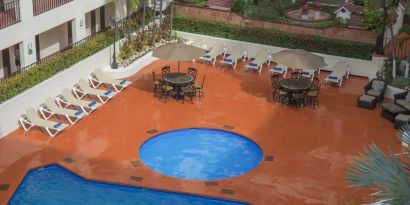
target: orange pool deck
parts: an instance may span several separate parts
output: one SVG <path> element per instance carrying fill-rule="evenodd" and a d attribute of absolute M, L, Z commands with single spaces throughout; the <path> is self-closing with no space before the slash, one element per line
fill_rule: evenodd
<path fill-rule="evenodd" d="M 266 66 L 261 74 L 245 71 L 242 64 L 235 70 L 188 62 L 181 63 L 181 71 L 185 71 L 188 66 L 199 68 L 198 81 L 206 74 L 205 87 L 205 97 L 201 100 L 196 100 L 194 104 L 171 101 L 165 103 L 153 97 L 151 72 L 155 69 L 159 75 L 160 67 L 170 62 L 157 60 L 129 79 L 133 84 L 89 116 L 52 138 L 38 130 L 24 131 L 19 129 L 0 140 L 0 184 L 9 184 L 8 190 L 0 192 L 0 203 L 6 205 L 28 170 L 53 163 L 57 163 L 88 179 L 187 193 L 245 201 L 256 205 L 343 204 L 360 204 L 369 201 L 368 194 L 375 190 L 347 188 L 348 184 L 344 180 L 347 169 L 358 152 L 362 151 L 365 146 L 373 142 L 385 150 L 388 145 L 396 152 L 401 152 L 400 144 L 396 138 L 393 123 L 381 117 L 379 105 L 374 111 L 356 107 L 356 99 L 363 91 L 363 87 L 367 82 L 367 78 L 352 76 L 339 87 L 332 85 L 325 85 L 323 80 L 328 73 L 324 72 L 320 74 L 322 85 L 320 96 L 320 107 L 316 109 L 300 109 L 273 104 L 271 100 L 271 89 L 269 75 Z M 227 129 L 226 125 L 231 126 L 233 132 L 239 133 L 250 138 L 259 144 L 266 156 L 274 156 L 274 161 L 262 161 L 258 167 L 245 175 L 224 180 L 219 180 L 217 186 L 206 186 L 204 181 L 181 180 L 161 175 L 150 169 L 140 162 L 138 154 L 139 146 L 152 136 L 147 131 L 155 129 L 159 132 L 185 128 L 200 127 Z M 234 190 L 234 195 L 222 193 L 222 189 Z M 130 176 L 143 177 L 139 182 L 130 180 Z M 65 158 L 72 158 L 74 163 L 67 163 Z M 173 71 L 176 71 L 176 63 L 171 63 Z"/>

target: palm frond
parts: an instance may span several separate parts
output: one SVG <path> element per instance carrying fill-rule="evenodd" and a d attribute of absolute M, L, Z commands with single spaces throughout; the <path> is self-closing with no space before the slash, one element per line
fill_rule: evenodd
<path fill-rule="evenodd" d="M 400 141 L 400 142 L 404 143 L 408 145 L 410 145 L 410 125 L 407 123 L 405 124 L 398 130 L 396 135 L 397 137 Z"/>
<path fill-rule="evenodd" d="M 347 182 L 351 183 L 353 187 L 374 187 L 380 190 L 380 195 L 383 200 L 387 200 L 389 205 L 398 204 L 410 204 L 410 184 L 409 173 L 407 169 L 410 164 L 401 162 L 394 154 L 388 156 L 373 143 L 373 144 L 365 148 L 364 152 L 359 154 L 359 158 L 354 160 L 352 167 L 348 169 L 348 173 L 346 179 Z"/>

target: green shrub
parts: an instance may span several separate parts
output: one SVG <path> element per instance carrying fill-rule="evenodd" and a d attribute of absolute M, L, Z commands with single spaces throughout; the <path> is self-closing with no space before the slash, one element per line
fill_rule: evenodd
<path fill-rule="evenodd" d="M 246 1 L 247 0 L 234 0 L 234 2 L 233 2 L 231 10 L 238 13 L 242 14 L 246 14 L 245 13 L 248 8 L 248 5 Z"/>
<path fill-rule="evenodd" d="M 53 59 L 47 62 L 34 67 L 31 69 L 21 74 L 8 79 L 2 83 L 0 83 L 0 102 L 3 102 L 24 91 L 40 83 L 46 79 L 52 76 L 61 71 L 70 67 L 76 63 L 88 57 L 109 46 L 113 41 L 112 32 L 107 32 L 97 36 L 89 42 L 84 43 L 77 47 L 71 49 L 67 51 L 60 56 Z"/>
<path fill-rule="evenodd" d="M 275 46 L 294 49 L 304 49 L 308 51 L 332 55 L 363 59 L 371 59 L 371 55 L 375 45 L 339 40 L 329 39 L 321 37 L 309 35 L 295 34 L 260 28 L 254 28 L 222 23 L 224 22 L 202 20 L 186 17 L 178 16 L 174 18 L 174 29 L 176 30 L 212 36 L 232 39 L 236 40 Z"/>

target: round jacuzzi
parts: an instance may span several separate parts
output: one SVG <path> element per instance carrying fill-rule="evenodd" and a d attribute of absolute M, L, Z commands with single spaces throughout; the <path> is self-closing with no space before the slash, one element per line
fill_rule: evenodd
<path fill-rule="evenodd" d="M 263 153 L 259 146 L 251 140 L 240 135 L 225 131 L 213 129 L 201 129 L 189 129 L 177 130 L 164 133 L 155 136 L 146 141 L 139 149 L 139 153 L 141 161 L 150 168 L 164 175 L 182 179 L 201 180 L 210 180 L 225 179 L 242 175 L 252 170 L 258 166 L 262 159 Z"/>

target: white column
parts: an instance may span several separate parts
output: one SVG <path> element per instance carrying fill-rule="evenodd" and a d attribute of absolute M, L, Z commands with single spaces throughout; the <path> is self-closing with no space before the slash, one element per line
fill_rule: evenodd
<path fill-rule="evenodd" d="M 83 39 L 87 36 L 86 33 L 86 28 L 85 23 L 86 25 L 85 18 L 85 14 L 76 17 L 76 18 L 69 22 L 70 23 L 72 24 L 72 32 L 73 42 L 77 42 Z"/>
<path fill-rule="evenodd" d="M 36 62 L 36 49 L 35 36 L 33 36 L 28 39 L 25 40 L 19 44 L 20 58 L 21 68 L 23 68 L 27 66 Z"/>
<path fill-rule="evenodd" d="M 21 21 L 25 21 L 29 19 L 33 18 L 33 1 L 31 0 L 20 0 L 20 9 Z"/>
<path fill-rule="evenodd" d="M 95 11 L 96 27 L 96 32 L 99 32 L 101 29 L 101 24 L 100 17 L 101 13 L 100 15 L 100 9 L 102 8 L 97 8 Z"/>

